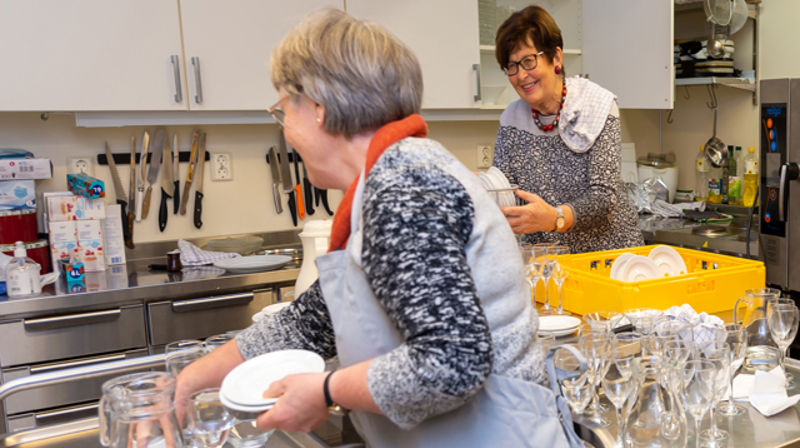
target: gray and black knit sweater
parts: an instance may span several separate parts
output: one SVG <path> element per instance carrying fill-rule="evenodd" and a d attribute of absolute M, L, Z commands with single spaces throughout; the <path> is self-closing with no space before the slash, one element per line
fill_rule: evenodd
<path fill-rule="evenodd" d="M 407 138 L 390 147 L 375 164 L 365 180 L 363 208 L 362 266 L 375 297 L 406 342 L 395 349 L 374 359 L 368 373 L 368 385 L 374 400 L 386 416 L 401 427 L 410 428 L 427 418 L 458 407 L 475 394 L 491 372 L 544 383 L 542 354 L 533 337 L 538 327 L 513 235 L 499 210 L 481 191 L 476 193 L 477 179 L 438 143 L 427 139 Z M 329 358 L 336 354 L 335 340 L 329 314 L 317 282 L 282 311 L 253 325 L 236 336 L 239 348 L 246 359 L 276 349 L 293 348 L 309 349 Z M 497 257 L 496 246 L 502 246 L 507 256 Z M 484 265 L 481 269 L 475 263 L 477 259 Z M 442 167 L 459 166 L 454 170 Z"/>

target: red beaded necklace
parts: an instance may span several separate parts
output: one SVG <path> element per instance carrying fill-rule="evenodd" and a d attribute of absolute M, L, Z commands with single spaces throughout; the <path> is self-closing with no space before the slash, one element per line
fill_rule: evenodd
<path fill-rule="evenodd" d="M 559 121 L 560 117 L 560 113 L 562 109 L 564 104 L 567 91 L 566 84 L 562 88 L 562 95 L 558 111 L 555 118 L 553 122 L 547 125 L 543 125 L 539 119 L 539 112 L 533 108 L 531 108 L 532 114 L 533 119 L 535 123 L 542 131 L 546 132 L 551 131 L 558 126 Z"/>

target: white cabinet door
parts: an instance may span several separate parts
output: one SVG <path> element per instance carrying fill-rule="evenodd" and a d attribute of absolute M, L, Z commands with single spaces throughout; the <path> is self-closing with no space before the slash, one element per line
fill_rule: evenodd
<path fill-rule="evenodd" d="M 2 0 L 0 7 L 0 111 L 108 110 L 181 110 L 187 108 L 184 99 L 176 100 L 176 78 L 170 56 L 176 56 L 179 85 L 183 79 L 177 0 L 35 0 Z"/>
<path fill-rule="evenodd" d="M 620 108 L 671 109 L 674 101 L 673 28 L 673 0 L 583 0 L 583 71 L 592 80 L 616 94 Z"/>
<path fill-rule="evenodd" d="M 189 88 L 188 98 L 190 110 L 264 110 L 278 100 L 278 96 L 271 84 L 269 72 L 269 59 L 273 49 L 288 31 L 310 12 L 325 7 L 344 8 L 343 0 L 294 0 L 290 2 L 278 0 L 180 0 L 187 76 Z M 202 98 L 201 102 L 198 94 L 197 73 L 198 65 Z M 196 66 L 193 62 L 193 58 L 200 62 Z"/>
<path fill-rule="evenodd" d="M 389 30 L 414 51 L 422 68 L 424 85 L 423 109 L 472 108 L 481 103 L 474 98 L 478 88 L 477 76 L 478 69 L 472 67 L 480 63 L 479 41 L 478 6 L 476 1 L 452 0 L 346 0 L 347 12 L 358 18 L 377 22 Z"/>

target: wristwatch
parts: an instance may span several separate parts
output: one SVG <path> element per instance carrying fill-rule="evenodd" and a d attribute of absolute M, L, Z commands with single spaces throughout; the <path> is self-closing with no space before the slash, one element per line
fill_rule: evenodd
<path fill-rule="evenodd" d="M 555 209 L 557 213 L 555 224 L 555 231 L 559 232 L 563 232 L 566 226 L 565 216 L 563 210 L 559 205 Z"/>
<path fill-rule="evenodd" d="M 343 416 L 348 414 L 349 410 L 333 402 L 329 390 L 329 382 L 330 378 L 335 371 L 335 369 L 326 375 L 323 386 L 323 391 L 326 405 L 330 414 L 337 416 Z"/>

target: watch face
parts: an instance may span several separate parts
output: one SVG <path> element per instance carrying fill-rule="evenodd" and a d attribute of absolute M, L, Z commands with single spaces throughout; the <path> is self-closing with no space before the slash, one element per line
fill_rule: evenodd
<path fill-rule="evenodd" d="M 565 224 L 565 220 L 563 217 L 559 217 L 556 221 L 556 226 L 559 230 L 564 228 Z"/>

